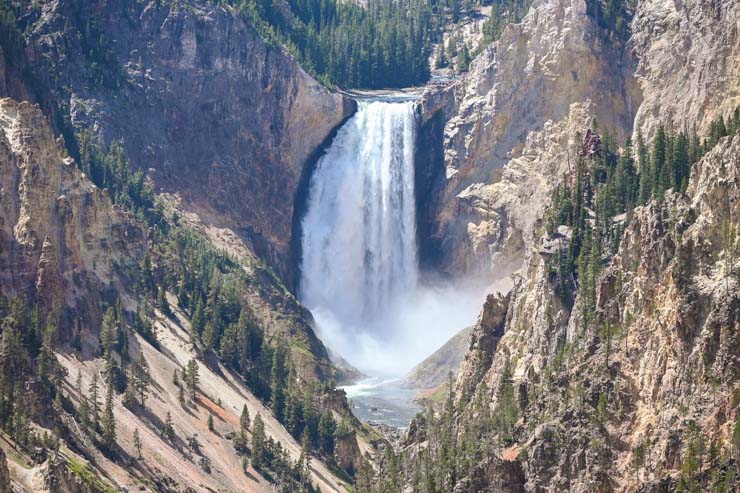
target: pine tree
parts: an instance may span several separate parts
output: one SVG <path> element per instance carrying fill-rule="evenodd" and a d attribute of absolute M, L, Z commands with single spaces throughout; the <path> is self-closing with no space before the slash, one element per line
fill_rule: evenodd
<path fill-rule="evenodd" d="M 151 381 L 151 377 L 148 365 L 144 357 L 143 352 L 140 352 L 135 369 L 136 378 L 135 381 L 135 385 L 140 401 L 142 407 L 145 407 L 146 398 L 148 393 L 149 386 Z"/>
<path fill-rule="evenodd" d="M 664 127 L 660 125 L 654 138 L 652 143 L 651 162 L 651 173 L 653 181 L 652 194 L 656 196 L 659 202 L 662 202 L 664 192 L 666 183 L 662 179 L 664 172 L 663 168 L 666 164 L 666 136 Z"/>
<path fill-rule="evenodd" d="M 214 424 L 212 415 L 209 414 L 207 420 L 207 424 L 209 431 L 214 432 Z"/>
<path fill-rule="evenodd" d="M 463 47 L 458 56 L 457 67 L 457 72 L 464 72 L 468 71 L 471 60 L 470 53 L 468 49 L 467 44 L 463 43 Z"/>
<path fill-rule="evenodd" d="M 329 410 L 324 410 L 321 415 L 318 426 L 320 447 L 327 455 L 331 456 L 334 451 L 334 435 L 336 428 L 336 424 Z"/>
<path fill-rule="evenodd" d="M 254 420 L 254 427 L 252 437 L 252 459 L 251 457 L 252 466 L 259 471 L 263 464 L 263 459 L 265 444 L 264 425 L 260 414 L 258 413 Z"/>
<path fill-rule="evenodd" d="M 137 387 L 136 378 L 135 374 L 131 374 L 126 370 L 126 387 L 123 396 L 123 401 L 125 405 L 129 406 L 135 404 L 137 401 L 137 396 L 138 396 L 136 388 Z"/>
<path fill-rule="evenodd" d="M 42 345 L 38 360 L 39 361 L 38 370 L 39 380 L 48 387 L 50 384 L 51 375 L 54 371 L 54 365 L 55 359 L 53 351 L 53 346 L 56 335 L 56 324 L 52 316 L 50 315 L 44 332 Z"/>
<path fill-rule="evenodd" d="M 190 395 L 191 400 L 195 400 L 197 388 L 199 384 L 199 367 L 197 362 L 195 359 L 191 359 L 188 363 L 186 369 L 183 376 L 186 381 Z"/>
<path fill-rule="evenodd" d="M 164 427 L 164 434 L 168 439 L 173 440 L 175 436 L 175 432 L 171 415 L 171 413 L 167 410 L 166 417 Z"/>
<path fill-rule="evenodd" d="M 157 305 L 160 310 L 165 316 L 170 317 L 172 316 L 172 312 L 166 297 L 166 292 L 164 286 L 160 286 L 158 290 Z"/>
<path fill-rule="evenodd" d="M 199 297 L 197 301 L 194 313 L 191 320 L 191 341 L 195 344 L 199 343 L 201 335 L 205 326 L 206 321 L 205 320 L 204 308 L 203 303 L 201 298 Z"/>
<path fill-rule="evenodd" d="M 115 445 L 116 439 L 116 428 L 115 417 L 113 411 L 113 385 L 112 378 L 109 378 L 104 409 L 101 422 L 102 426 L 102 431 L 103 443 L 108 450 L 111 451 Z"/>
<path fill-rule="evenodd" d="M 107 362 L 111 357 L 111 350 L 113 342 L 113 328 L 115 321 L 114 313 L 112 308 L 108 308 L 104 315 L 103 321 L 100 334 L 100 345 L 101 353 Z"/>
<path fill-rule="evenodd" d="M 248 409 L 246 405 L 244 403 L 240 417 L 240 429 L 244 432 L 246 433 L 250 426 L 250 417 Z"/>
<path fill-rule="evenodd" d="M 513 380 L 510 368 L 507 363 L 503 370 L 499 384 L 496 410 L 494 414 L 499 435 L 499 439 L 509 440 L 515 424 L 518 419 L 520 411 L 514 390 Z"/>
<path fill-rule="evenodd" d="M 98 385 L 98 374 L 99 373 L 95 372 L 89 389 L 90 395 L 90 399 L 92 406 L 92 424 L 94 430 L 98 430 L 100 426 L 99 422 L 100 418 L 99 390 Z"/>

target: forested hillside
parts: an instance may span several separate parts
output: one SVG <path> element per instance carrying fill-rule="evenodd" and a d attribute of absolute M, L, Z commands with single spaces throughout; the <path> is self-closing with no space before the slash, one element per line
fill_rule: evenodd
<path fill-rule="evenodd" d="M 326 83 L 344 88 L 382 88 L 405 87 L 423 84 L 429 77 L 428 59 L 432 45 L 439 37 L 445 18 L 446 2 L 438 0 L 373 0 L 362 6 L 350 1 L 326 0 L 278 0 L 237 1 L 232 3 L 246 16 L 264 38 L 285 44 L 290 51 L 296 55 L 306 69 Z"/>

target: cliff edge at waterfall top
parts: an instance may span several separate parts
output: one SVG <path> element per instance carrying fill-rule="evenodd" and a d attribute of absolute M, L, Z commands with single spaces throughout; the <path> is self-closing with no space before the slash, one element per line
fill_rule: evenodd
<path fill-rule="evenodd" d="M 0 0 L 0 493 L 225 492 L 379 493 L 548 492 L 740 492 L 740 3 L 730 0 L 210 0 L 117 2 Z"/>

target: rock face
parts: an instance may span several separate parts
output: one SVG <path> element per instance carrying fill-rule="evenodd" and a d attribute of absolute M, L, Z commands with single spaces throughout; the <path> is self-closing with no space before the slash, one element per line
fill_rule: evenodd
<path fill-rule="evenodd" d="M 289 253 L 294 200 L 307 158 L 354 109 L 349 99 L 329 92 L 309 76 L 282 49 L 266 45 L 237 12 L 212 2 L 192 2 L 188 7 L 152 0 L 131 4 L 116 2 L 51 2 L 40 7 L 17 1 L 20 23 L 27 34 L 28 56 L 34 74 L 48 90 L 49 106 L 71 146 L 71 133 L 89 129 L 102 144 L 120 139 L 133 167 L 146 169 L 162 190 L 180 195 L 184 209 L 195 211 L 205 222 L 235 231 L 255 253 L 287 279 L 291 278 Z"/>
<path fill-rule="evenodd" d="M 431 355 L 414 367 L 404 379 L 404 384 L 412 388 L 423 389 L 432 389 L 444 383 L 450 373 L 456 377 L 462 359 L 466 352 L 473 327 L 468 327 L 457 334 Z"/>
<path fill-rule="evenodd" d="M 510 300 L 510 295 L 505 296 L 497 295 L 488 295 L 480 316 L 470 335 L 468 350 L 464 357 L 459 369 L 456 389 L 469 387 L 470 382 L 476 382 L 489 370 L 493 356 L 504 333 Z M 467 392 L 471 391 L 471 388 L 467 388 Z"/>
<path fill-rule="evenodd" d="M 103 308 L 115 305 L 120 294 L 124 310 L 131 312 L 147 302 L 136 290 L 135 276 L 146 253 L 165 242 L 159 231 L 145 229 L 142 223 L 112 204 L 107 190 L 94 186 L 73 160 L 64 154 L 61 139 L 55 139 L 49 124 L 38 105 L 4 98 L 0 102 L 0 291 L 6 300 L 18 296 L 47 313 L 58 314 L 58 343 L 53 347 L 65 388 L 74 388 L 71 380 L 78 376 L 83 390 L 104 370 L 104 362 L 94 352 L 98 347 Z M 181 491 L 185 487 L 204 484 L 210 489 L 261 491 L 268 488 L 266 480 L 254 469 L 245 476 L 238 453 L 226 436 L 239 426 L 239 412 L 247 404 L 252 416 L 261 413 L 269 439 L 279 441 L 295 462 L 302 448 L 243 381 L 211 355 L 198 355 L 190 342 L 191 322 L 171 295 L 172 316 L 168 317 L 155 310 L 150 311 L 159 350 L 134 330 L 127 330 L 131 353 L 143 356 L 151 372 L 152 392 L 145 411 L 124 403 L 114 391 L 113 404 L 118 443 L 129 457 L 134 457 L 133 438 L 135 431 L 143 434 L 148 463 L 164 462 L 140 476 L 136 467 L 123 468 L 99 451 L 81 423 L 65 411 L 57 417 L 65 423 L 67 451 L 33 467 L 12 463 L 9 473 L 24 491 L 75 492 L 103 491 L 101 480 L 125 489 L 139 488 L 143 476 L 158 491 Z M 254 261 L 240 265 L 251 278 L 244 290 L 255 318 L 270 337 L 285 337 L 293 352 L 292 367 L 302 383 L 311 378 L 339 378 L 323 346 L 309 326 L 310 316 L 264 264 Z M 201 357 L 199 405 L 183 406 L 177 399 L 179 389 L 171 376 L 197 357 Z M 208 473 L 182 452 L 179 442 L 167 439 L 157 429 L 170 414 L 179 435 L 199 434 L 201 454 L 213 460 Z M 340 482 L 323 462 L 313 461 L 314 480 L 323 490 L 340 491 Z M 351 470 L 357 459 L 350 455 L 359 449 L 356 436 L 350 431 L 343 441 L 344 463 Z M 344 393 L 335 392 L 330 407 L 346 423 L 352 418 Z M 191 227 L 220 240 L 215 247 L 229 251 L 233 235 L 209 233 L 201 223 Z M 94 458 L 94 468 L 78 464 L 73 472 L 64 458 L 82 460 L 71 448 L 88 458 Z M 81 404 L 81 395 L 75 389 L 66 395 L 77 409 Z M 219 433 L 212 433 L 205 424 L 208 416 L 215 416 Z M 0 457 L 0 492 L 3 485 L 5 457 Z M 70 341 L 79 334 L 81 350 L 72 350 Z"/>
<path fill-rule="evenodd" d="M 0 185 L 2 204 L 0 215 L 0 288 L 7 298 L 18 295 L 41 301 L 48 308 L 57 307 L 66 321 L 61 327 L 70 327 L 72 318 L 79 317 L 94 323 L 100 320 L 99 306 L 113 288 L 124 289 L 115 269 L 137 261 L 145 246 L 145 232 L 128 218 L 127 214 L 111 206 L 107 192 L 92 185 L 79 171 L 72 159 L 64 156 L 62 147 L 55 139 L 44 116 L 36 105 L 17 102 L 8 98 L 0 100 Z"/>
<path fill-rule="evenodd" d="M 629 39 L 619 39 L 595 23 L 582 0 L 536 0 L 521 24 L 507 26 L 499 40 L 486 48 L 471 64 L 470 72 L 450 88 L 429 87 L 423 99 L 423 122 L 445 121 L 443 150 L 423 162 L 422 171 L 436 170 L 436 182 L 425 200 L 426 216 L 421 216 L 420 233 L 424 238 L 423 259 L 452 275 L 476 274 L 491 278 L 504 275 L 520 266 L 525 243 L 532 241 L 532 229 L 547 204 L 553 187 L 572 169 L 577 132 L 585 132 L 592 120 L 616 132 L 618 142 L 638 131 L 649 138 L 660 123 L 675 128 L 695 127 L 705 135 L 710 121 L 722 114 L 727 115 L 740 101 L 740 36 L 737 26 L 740 10 L 735 2 L 645 0 L 637 2 Z"/>
<path fill-rule="evenodd" d="M 516 449 L 522 449 L 527 490 L 593 491 L 603 487 L 606 477 L 613 491 L 662 491 L 661 484 L 673 490 L 693 439 L 731 451 L 732 429 L 739 417 L 736 403 L 740 357 L 740 307 L 737 246 L 727 231 L 736 228 L 740 205 L 736 198 L 740 188 L 740 136 L 724 139 L 693 168 L 687 195 L 669 194 L 662 205 L 654 201 L 635 210 L 616 256 L 596 282 L 597 316 L 614 331 L 607 347 L 603 330 L 583 322 L 580 293 L 571 312 L 565 308 L 551 287 L 541 254 L 534 252 L 527 257 L 525 276 L 512 292 L 504 333 L 497 345 L 468 353 L 456 388 L 460 392 L 497 388 L 503 367 L 511 367 L 523 412 Z M 707 491 L 718 479 L 707 472 L 699 482 Z M 489 368 L 479 372 L 481 354 L 491 361 Z M 717 462 L 705 461 L 699 465 L 699 474 Z M 604 417 L 597 418 L 602 399 Z M 462 414 L 473 412 L 471 404 Z"/>
<path fill-rule="evenodd" d="M 637 3 L 627 44 L 608 46 L 581 1 L 536 1 L 522 24 L 508 27 L 500 39 L 474 60 L 469 74 L 451 88 L 442 106 L 438 89 L 427 93 L 430 121 L 441 112 L 445 120 L 444 175 L 429 202 L 434 208 L 429 229 L 437 264 L 453 275 L 481 273 L 488 277 L 521 266 L 492 344 L 471 344 L 456 384 L 459 433 L 481 412 L 474 404 L 486 399 L 491 409 L 496 409 L 501 376 L 510 368 L 522 413 L 514 431 L 517 440 L 499 455 L 523 464 L 525 491 L 676 491 L 682 468 L 698 442 L 733 451 L 732 429 L 737 420 L 740 311 L 737 244 L 740 137 L 725 138 L 693 168 L 686 196 L 670 192 L 663 203 L 652 202 L 634 210 L 617 254 L 596 281 L 596 317 L 602 324 L 598 327 L 584 319 L 580 294 L 573 305 L 560 299 L 549 278 L 546 260 L 552 253 L 542 220 L 553 187 L 569 174 L 593 116 L 601 126 L 615 130 L 618 141 L 639 131 L 649 137 L 660 124 L 679 129 L 695 124 L 704 136 L 711 120 L 737 106 L 740 88 L 737 2 L 645 0 Z M 737 457 L 730 454 L 698 465 L 698 490 L 709 490 L 717 472 L 734 468 Z M 510 473 L 495 473 L 483 480 L 476 469 L 459 482 L 481 492 Z M 414 430 L 409 451 L 423 441 L 423 430 Z M 738 489 L 737 480 L 728 480 L 727 491 Z M 486 333 L 479 322 L 471 337 Z M 493 311 L 487 302 L 482 318 Z M 558 231 L 566 239 L 571 231 Z"/>
<path fill-rule="evenodd" d="M 489 277 L 499 276 L 520 266 L 525 237 L 531 236 L 533 221 L 541 216 L 553 186 L 574 162 L 574 130 L 583 131 L 592 118 L 617 130 L 622 135 L 631 133 L 632 116 L 641 97 L 632 75 L 633 59 L 622 48 L 622 42 L 610 41 L 586 13 L 584 0 L 535 1 L 521 24 L 507 26 L 499 41 L 487 47 L 472 63 L 469 74 L 456 84 L 453 107 L 445 110 L 450 117 L 444 129 L 444 173 L 429 206 L 436 210 L 429 240 L 434 243 L 439 267 L 453 275 L 476 273 Z M 436 88 L 425 95 L 425 99 L 437 101 Z M 428 104 L 430 113 L 439 107 L 435 104 Z"/>
<path fill-rule="evenodd" d="M 690 0 L 679 2 L 663 0 L 643 0 L 638 3 L 633 22 L 631 43 L 639 63 L 635 73 L 642 89 L 643 101 L 637 110 L 634 127 L 649 138 L 660 123 L 677 128 L 696 126 L 699 134 L 706 135 L 710 121 L 721 114 L 728 115 L 740 102 L 740 30 L 738 26 L 740 7 L 737 2 L 716 2 L 705 0 Z"/>

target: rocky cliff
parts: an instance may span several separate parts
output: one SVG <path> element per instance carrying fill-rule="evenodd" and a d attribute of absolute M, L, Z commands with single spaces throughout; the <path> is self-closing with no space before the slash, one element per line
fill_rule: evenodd
<path fill-rule="evenodd" d="M 440 411 L 432 428 L 442 435 L 436 442 L 412 423 L 409 445 L 403 449 L 411 464 L 442 446 L 441 467 L 450 464 L 459 490 L 497 488 L 502 480 L 514 491 L 702 491 L 737 489 L 739 323 L 738 311 L 737 202 L 740 137 L 726 137 L 692 169 L 686 195 L 668 192 L 662 202 L 654 200 L 630 213 L 617 255 L 603 260 L 608 268 L 595 279 L 595 307 L 589 309 L 581 288 L 575 301 L 564 298 L 552 281 L 550 237 L 542 220 L 555 186 L 576 180 L 574 164 L 585 132 L 596 124 L 613 132 L 618 138 L 654 135 L 659 124 L 678 130 L 693 127 L 708 136 L 711 121 L 735 108 L 740 90 L 738 21 L 740 15 L 734 2 L 637 2 L 629 32 L 620 42 L 595 22 L 585 2 L 536 1 L 522 24 L 507 27 L 502 37 L 474 60 L 469 74 L 442 91 L 435 88 L 424 96 L 429 115 L 445 115 L 444 176 L 437 182 L 431 231 L 437 265 L 453 274 L 496 276 L 522 266 L 508 301 L 484 306 L 480 320 L 504 314 L 494 337 L 479 321 L 455 386 L 455 405 Z M 444 456 L 448 422 L 460 455 Z M 510 434 L 502 431 L 516 415 Z M 501 459 L 512 469 L 499 469 Z"/>
<path fill-rule="evenodd" d="M 618 141 L 639 131 L 648 139 L 660 123 L 678 129 L 695 126 L 704 135 L 711 121 L 721 114 L 727 114 L 738 104 L 740 87 L 738 8 L 734 2 L 689 1 L 680 3 L 660 1 L 638 1 L 633 13 L 627 5 L 622 15 L 631 30 L 617 35 L 595 20 L 592 9 L 582 0 L 535 1 L 522 23 L 508 26 L 498 41 L 486 47 L 470 66 L 470 71 L 450 87 L 429 87 L 422 101 L 424 121 L 442 118 L 444 143 L 437 159 L 426 159 L 422 165 L 439 172 L 426 202 L 420 231 L 427 245 L 421 250 L 430 263 L 452 275 L 470 274 L 496 278 L 520 267 L 525 244 L 532 241 L 532 227 L 543 214 L 553 188 L 574 170 L 575 147 L 592 120 L 614 132 Z"/>
<path fill-rule="evenodd" d="M 292 281 L 290 246 L 294 201 L 308 157 L 353 110 L 350 100 L 328 91 L 307 75 L 283 49 L 265 43 L 237 11 L 220 3 L 200 1 L 181 5 L 153 0 L 128 4 L 117 2 L 15 2 L 20 31 L 24 33 L 28 63 L 38 97 L 74 151 L 74 134 L 89 130 L 102 145 L 119 140 L 134 169 L 145 169 L 160 190 L 179 195 L 184 210 L 196 212 L 204 222 L 236 232 L 250 251 L 263 259 L 287 281 Z"/>
<path fill-rule="evenodd" d="M 542 214 L 554 183 L 574 165 L 574 131 L 584 129 L 593 117 L 623 134 L 629 133 L 640 96 L 633 74 L 634 58 L 624 48 L 624 40 L 610 39 L 588 14 L 584 0 L 536 1 L 522 23 L 508 26 L 498 41 L 486 47 L 471 65 L 469 73 L 456 83 L 451 103 L 443 107 L 447 120 L 444 130 L 444 172 L 429 206 L 436 211 L 429 239 L 436 247 L 438 267 L 453 275 L 474 274 L 497 277 L 520 266 L 525 237 L 531 236 L 532 225 Z M 424 97 L 425 113 L 436 113 L 439 88 L 431 88 Z"/>
<path fill-rule="evenodd" d="M 466 491 L 508 488 L 512 491 L 735 491 L 738 486 L 737 461 L 740 448 L 739 388 L 740 342 L 740 286 L 737 231 L 740 148 L 740 136 L 725 137 L 693 167 L 686 195 L 669 191 L 661 201 L 654 199 L 634 210 L 614 257 L 601 259 L 607 268 L 594 277 L 593 296 L 589 291 L 587 275 L 580 271 L 575 301 L 558 288 L 548 249 L 528 250 L 523 271 L 509 299 L 489 297 L 471 336 L 470 348 L 462 364 L 454 390 L 443 409 L 415 420 L 401 448 L 409 477 L 434 482 L 443 490 Z M 555 235 L 539 227 L 540 237 Z"/>
<path fill-rule="evenodd" d="M 61 327 L 68 337 L 81 320 L 86 320 L 88 329 L 101 321 L 100 305 L 113 302 L 116 290 L 125 290 L 125 279 L 118 269 L 137 263 L 146 246 L 144 230 L 122 211 L 111 206 L 107 191 L 97 188 L 84 177 L 71 158 L 66 157 L 62 142 L 55 139 L 45 118 L 37 106 L 26 102 L 20 103 L 7 98 L 0 100 L 0 186 L 3 207 L 0 216 L 0 288 L 6 297 L 20 296 L 41 303 L 48 310 L 54 310 L 63 320 Z"/>
<path fill-rule="evenodd" d="M 645 0 L 638 2 L 631 26 L 632 30 L 630 44 L 638 62 L 635 73 L 641 89 L 642 101 L 636 109 L 634 129 L 647 137 L 651 136 L 659 124 L 667 124 L 677 129 L 695 126 L 701 134 L 707 134 L 710 122 L 720 114 L 726 115 L 740 103 L 740 32 L 738 24 L 740 9 L 738 2 L 697 0 L 678 2 L 659 0 Z"/>
<path fill-rule="evenodd" d="M 297 462 L 302 450 L 298 443 L 241 377 L 217 358 L 213 351 L 202 355 L 192 341 L 191 315 L 178 308 L 176 298 L 167 293 L 170 315 L 154 309 L 141 287 L 143 258 L 165 260 L 155 255 L 167 243 L 162 230 L 150 226 L 113 204 L 108 190 L 95 186 L 66 153 L 61 139 L 55 139 L 49 124 L 38 105 L 5 98 L 0 100 L 0 291 L 2 298 L 3 410 L 14 398 L 18 425 L 6 430 L 16 441 L 27 440 L 22 420 L 34 420 L 34 433 L 51 435 L 41 424 L 53 423 L 65 446 L 61 456 L 44 444 L 28 452 L 28 443 L 16 443 L 9 474 L 23 491 L 106 491 L 110 484 L 139 490 L 178 491 L 187 488 L 263 491 L 271 486 L 268 476 L 249 466 L 231 442 L 240 425 L 240 414 L 245 405 L 252 416 L 262 415 L 266 440 L 279 445 L 285 461 Z M 245 295 L 257 323 L 265 328 L 265 338 L 286 340 L 292 352 L 291 378 L 317 385 L 314 378 L 335 376 L 326 351 L 307 323 L 308 315 L 266 266 L 255 261 L 237 265 L 250 276 Z M 13 330 L 20 330 L 24 341 L 35 337 L 30 318 L 22 314 L 18 329 L 7 310 L 13 297 L 56 317 L 58 331 L 50 343 L 55 350 L 53 363 L 43 362 L 54 373 L 59 402 L 48 415 L 33 393 L 42 392 L 34 383 L 34 373 L 43 363 L 23 345 L 11 346 L 29 367 L 17 374 L 5 364 Z M 89 427 L 82 410 L 91 402 L 87 392 L 97 377 L 101 394 L 109 392 L 117 439 L 115 453 L 102 447 L 96 427 Z M 145 363 L 152 392 L 146 406 L 135 404 L 112 388 L 111 364 L 131 383 L 131 358 Z M 125 349 L 107 364 L 101 358 L 103 312 L 120 298 L 125 318 L 116 332 Z M 182 400 L 183 381 L 172 378 L 198 357 L 201 365 L 197 394 L 190 403 Z M 308 474 L 322 491 L 343 491 L 343 482 L 321 461 L 315 460 Z M 343 439 L 345 466 L 352 467 L 358 445 L 353 432 Z M 10 388 L 26 385 L 29 390 L 26 402 L 8 390 L 6 375 L 18 378 Z M 140 315 L 148 318 L 151 333 L 134 328 Z M 217 248 L 229 250 L 228 236 L 211 235 L 224 241 Z M 139 454 L 133 436 L 138 433 L 145 445 Z M 168 418 L 173 429 L 171 437 L 161 431 Z M 340 394 L 335 405 L 346 405 L 346 399 Z M 0 489 L 4 484 L 4 468 L 0 468 Z M 206 425 L 208 417 L 216 422 L 210 430 Z M 189 220 L 195 230 L 203 225 Z"/>

